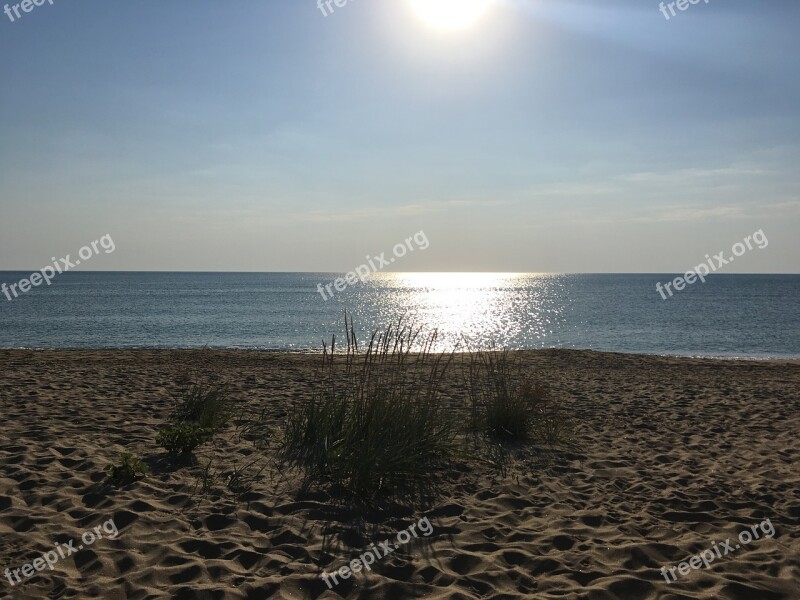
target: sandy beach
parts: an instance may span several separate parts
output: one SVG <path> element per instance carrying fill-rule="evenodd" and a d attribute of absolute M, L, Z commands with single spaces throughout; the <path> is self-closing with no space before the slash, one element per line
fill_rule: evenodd
<path fill-rule="evenodd" d="M 41 351 L 1 350 L 0 385 L 0 569 L 17 569 L 93 530 L 103 537 L 22 581 L 2 577 L 1 598 L 169 598 L 250 599 L 353 598 L 510 599 L 515 598 L 796 600 L 800 595 L 800 363 L 788 361 L 732 361 L 655 357 L 568 350 L 523 351 L 522 359 L 551 384 L 554 394 L 577 418 L 573 445 L 554 449 L 530 448 L 516 454 L 504 470 L 484 460 L 457 461 L 440 476 L 440 495 L 417 505 L 391 504 L 361 513 L 342 505 L 324 491 L 313 488 L 301 493 L 298 474 L 276 470 L 269 449 L 259 449 L 245 423 L 262 412 L 276 432 L 295 403 L 309 393 L 318 361 L 315 355 L 233 351 Z M 178 466 L 167 461 L 154 439 L 171 411 L 170 395 L 187 374 L 228 381 L 243 410 L 214 443 L 197 450 L 193 464 Z M 433 527 L 430 535 L 420 535 L 330 590 L 320 575 L 346 565 L 376 542 L 393 537 L 425 516 Z M 149 463 L 152 472 L 128 486 L 108 489 L 104 470 L 125 450 Z M 728 540 L 732 549 L 716 554 L 711 563 L 667 583 L 663 571 Z M 262 476 L 236 498 L 224 484 L 235 469 Z M 455 376 L 446 388 L 454 409 L 464 405 L 464 389 Z M 737 549 L 743 529 L 759 536 Z M 94 529 L 112 520 L 116 534 Z M 205 488 L 200 474 L 212 460 Z M 756 526 L 769 520 L 773 536 Z"/>

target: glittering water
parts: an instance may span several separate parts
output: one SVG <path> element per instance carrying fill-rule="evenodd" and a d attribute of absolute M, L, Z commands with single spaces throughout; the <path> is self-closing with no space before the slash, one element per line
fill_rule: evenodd
<path fill-rule="evenodd" d="M 353 313 L 360 338 L 404 316 L 424 330 L 439 329 L 441 349 L 450 349 L 466 337 L 475 348 L 492 344 L 517 348 L 564 347 L 661 354 L 766 357 L 800 357 L 800 275 L 711 275 L 705 284 L 698 283 L 663 301 L 654 284 L 672 279 L 667 275 L 590 275 L 455 273 L 390 273 L 373 275 L 368 282 L 350 286 L 326 302 L 317 291 L 317 285 L 331 283 L 338 274 L 322 273 L 107 273 L 73 272 L 59 276 L 50 287 L 39 287 L 11 301 L 0 295 L 0 347 L 225 347 L 294 350 L 316 349 L 335 332 L 341 338 L 344 308 Z M 18 272 L 0 272 L 0 282 L 14 283 L 30 274 Z"/>

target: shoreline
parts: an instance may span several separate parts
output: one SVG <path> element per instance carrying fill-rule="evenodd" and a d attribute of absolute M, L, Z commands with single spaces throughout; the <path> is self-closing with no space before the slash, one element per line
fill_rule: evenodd
<path fill-rule="evenodd" d="M 80 352 L 95 353 L 144 353 L 153 352 L 182 353 L 205 352 L 247 354 L 260 354 L 298 356 L 322 356 L 322 349 L 271 349 L 224 347 L 201 347 L 61 347 L 57 348 L 37 347 L 0 348 L 0 353 L 31 352 L 75 353 Z M 551 348 L 509 349 L 512 353 L 526 353 L 541 354 L 551 352 L 586 353 L 601 355 L 635 357 L 650 359 L 674 359 L 696 361 L 715 361 L 723 363 L 739 362 L 748 363 L 771 363 L 800 365 L 800 356 L 744 356 L 656 354 L 592 349 L 549 347 Z M 454 351 L 453 355 L 464 355 L 468 351 Z M 450 354 L 450 352 L 440 351 L 433 354 Z"/>

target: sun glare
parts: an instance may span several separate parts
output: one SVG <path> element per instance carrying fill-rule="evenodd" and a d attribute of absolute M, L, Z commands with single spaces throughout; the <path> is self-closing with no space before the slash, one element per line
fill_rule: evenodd
<path fill-rule="evenodd" d="M 438 29 L 448 31 L 463 29 L 476 23 L 489 9 L 496 0 L 410 0 L 412 7 L 419 18 L 427 24 Z"/>

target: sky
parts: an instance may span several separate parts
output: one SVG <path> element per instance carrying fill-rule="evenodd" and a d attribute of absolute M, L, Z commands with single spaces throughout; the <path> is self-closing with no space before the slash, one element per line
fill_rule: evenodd
<path fill-rule="evenodd" d="M 80 267 L 87 270 L 271 271 L 347 271 L 422 230 L 430 245 L 397 261 L 395 271 L 598 272 L 680 273 L 760 230 L 770 244 L 748 252 L 725 272 L 800 273 L 800 35 L 800 4 L 795 0 L 700 2 L 666 19 L 654 0 L 492 0 L 484 16 L 467 27 L 445 31 L 419 17 L 411 0 L 351 0 L 325 17 L 314 0 L 80 0 L 52 0 L 13 20 L 0 12 L 0 270 L 35 270 L 108 233 L 116 247 Z"/>

